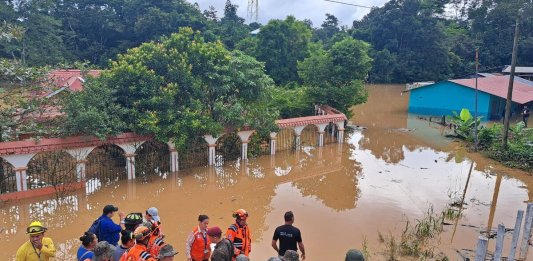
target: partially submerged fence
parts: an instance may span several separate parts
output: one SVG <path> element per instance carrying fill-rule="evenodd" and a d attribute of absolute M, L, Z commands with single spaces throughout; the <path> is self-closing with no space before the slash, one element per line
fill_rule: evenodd
<path fill-rule="evenodd" d="M 314 116 L 286 119 L 275 121 L 280 130 L 269 135 L 261 135 L 250 129 L 227 133 L 219 137 L 206 135 L 190 142 L 186 148 L 177 149 L 170 141 L 166 143 L 158 142 L 147 136 L 141 136 L 130 133 L 122 134 L 104 141 L 91 137 L 70 137 L 62 139 L 44 139 L 37 141 L 32 140 L 0 143 L 0 199 L 13 192 L 28 192 L 40 188 L 55 187 L 63 184 L 82 183 L 91 191 L 119 180 L 140 178 L 146 180 L 182 169 L 210 165 L 221 166 L 229 161 L 242 160 L 263 155 L 274 155 L 278 151 L 299 149 L 306 146 L 318 147 L 333 142 L 342 143 L 346 116 L 333 108 L 325 107 L 317 107 Z"/>
<path fill-rule="evenodd" d="M 504 224 L 499 224 L 496 234 L 495 250 L 491 254 L 488 249 L 489 238 L 483 235 L 478 238 L 477 247 L 474 261 L 479 261 L 492 260 L 497 261 L 506 260 L 510 261 L 521 260 L 526 260 L 531 240 L 533 221 L 533 203 L 528 203 L 527 205 L 523 228 L 521 229 L 524 215 L 524 211 L 518 209 L 516 221 L 513 228 L 509 231 L 512 231 L 512 235 L 510 243 L 510 249 L 508 257 L 504 257 L 504 248 L 506 229 Z"/>

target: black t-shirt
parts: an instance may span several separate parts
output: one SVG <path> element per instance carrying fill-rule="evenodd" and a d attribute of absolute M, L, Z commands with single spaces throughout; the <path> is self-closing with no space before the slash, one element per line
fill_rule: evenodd
<path fill-rule="evenodd" d="M 297 246 L 297 242 L 302 242 L 301 234 L 299 229 L 291 225 L 283 225 L 278 227 L 277 227 L 274 233 L 273 240 L 278 240 L 278 238 L 280 242 L 279 247 L 279 255 L 282 256 L 285 254 L 286 250 L 292 250 L 296 251 L 298 250 Z"/>

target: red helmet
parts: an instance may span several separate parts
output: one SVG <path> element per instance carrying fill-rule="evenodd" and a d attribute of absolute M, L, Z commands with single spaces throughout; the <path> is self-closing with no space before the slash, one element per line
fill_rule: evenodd
<path fill-rule="evenodd" d="M 233 216 L 234 218 L 242 220 L 246 220 L 248 216 L 248 214 L 246 210 L 242 209 L 237 209 L 239 210 L 234 211 Z"/>

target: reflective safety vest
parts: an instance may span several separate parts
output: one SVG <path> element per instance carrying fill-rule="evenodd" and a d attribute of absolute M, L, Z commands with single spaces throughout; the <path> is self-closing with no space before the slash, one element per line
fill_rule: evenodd
<path fill-rule="evenodd" d="M 147 250 L 146 246 L 139 244 L 134 245 L 134 246 L 124 253 L 120 259 L 120 261 L 156 261 L 156 260 Z"/>
<path fill-rule="evenodd" d="M 163 241 L 163 237 L 155 237 L 154 241 L 153 239 L 149 240 L 152 242 L 149 247 L 149 253 L 153 256 L 157 257 L 159 254 L 162 247 L 167 244 Z"/>
<path fill-rule="evenodd" d="M 228 229 L 226 234 L 227 238 L 232 242 L 237 251 L 235 251 L 235 255 L 243 254 L 249 256 L 251 249 L 251 232 L 249 226 L 247 225 L 243 227 L 236 223 L 231 225 L 230 225 Z"/>
<path fill-rule="evenodd" d="M 200 261 L 207 260 L 210 258 L 211 250 L 210 243 L 211 243 L 206 233 L 204 237 L 204 235 L 199 229 L 197 226 L 193 231 L 194 239 L 193 243 L 191 247 L 191 257 L 193 261 Z"/>

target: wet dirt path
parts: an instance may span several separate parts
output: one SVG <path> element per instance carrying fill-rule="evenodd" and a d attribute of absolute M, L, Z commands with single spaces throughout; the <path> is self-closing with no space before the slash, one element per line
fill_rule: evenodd
<path fill-rule="evenodd" d="M 365 237 L 373 260 L 383 260 L 383 245 L 378 242 L 378 231 L 384 234 L 399 234 L 407 221 L 422 217 L 431 204 L 436 212 L 444 209 L 448 203 L 462 195 L 472 159 L 475 163 L 465 198 L 467 204 L 454 234 L 454 226 L 445 226 L 439 248 L 453 260 L 460 260 L 454 250 L 466 248 L 474 249 L 479 230 L 487 226 L 492 212 L 493 227 L 502 222 L 509 227 L 513 225 L 517 209 L 525 209 L 525 202 L 530 201 L 533 178 L 525 173 L 506 168 L 475 154 L 468 154 L 457 142 L 448 142 L 439 137 L 440 130 L 432 128 L 428 131 L 421 127 L 428 123 L 407 117 L 408 96 L 400 94 L 402 86 L 370 86 L 369 102 L 355 108 L 352 123 L 367 127 L 346 135 L 346 143 L 342 145 L 332 144 L 322 148 L 306 148 L 298 152 L 280 152 L 274 157 L 265 156 L 250 160 L 244 165 L 237 161 L 223 167 L 185 170 L 148 183 L 123 181 L 90 194 L 80 192 L 63 200 L 60 205 L 56 200 L 39 199 L 17 202 L 8 202 L 0 208 L 0 251 L 12 256 L 27 237 L 23 230 L 32 219 L 42 219 L 49 228 L 47 235 L 53 238 L 59 251 L 57 260 L 72 260 L 79 244 L 77 239 L 100 213 L 103 206 L 112 203 L 125 212 L 142 212 L 153 205 L 159 208 L 167 241 L 180 251 L 176 260 L 184 260 L 184 242 L 198 215 L 207 213 L 211 218 L 210 224 L 226 228 L 232 221 L 231 212 L 242 207 L 250 213 L 249 221 L 254 238 L 251 259 L 261 261 L 275 255 L 270 245 L 273 231 L 283 223 L 283 213 L 289 209 L 295 213 L 295 225 L 302 230 L 308 261 L 343 260 L 345 252 L 350 248 L 361 248 Z M 492 204 L 499 175 L 497 204 Z"/>

